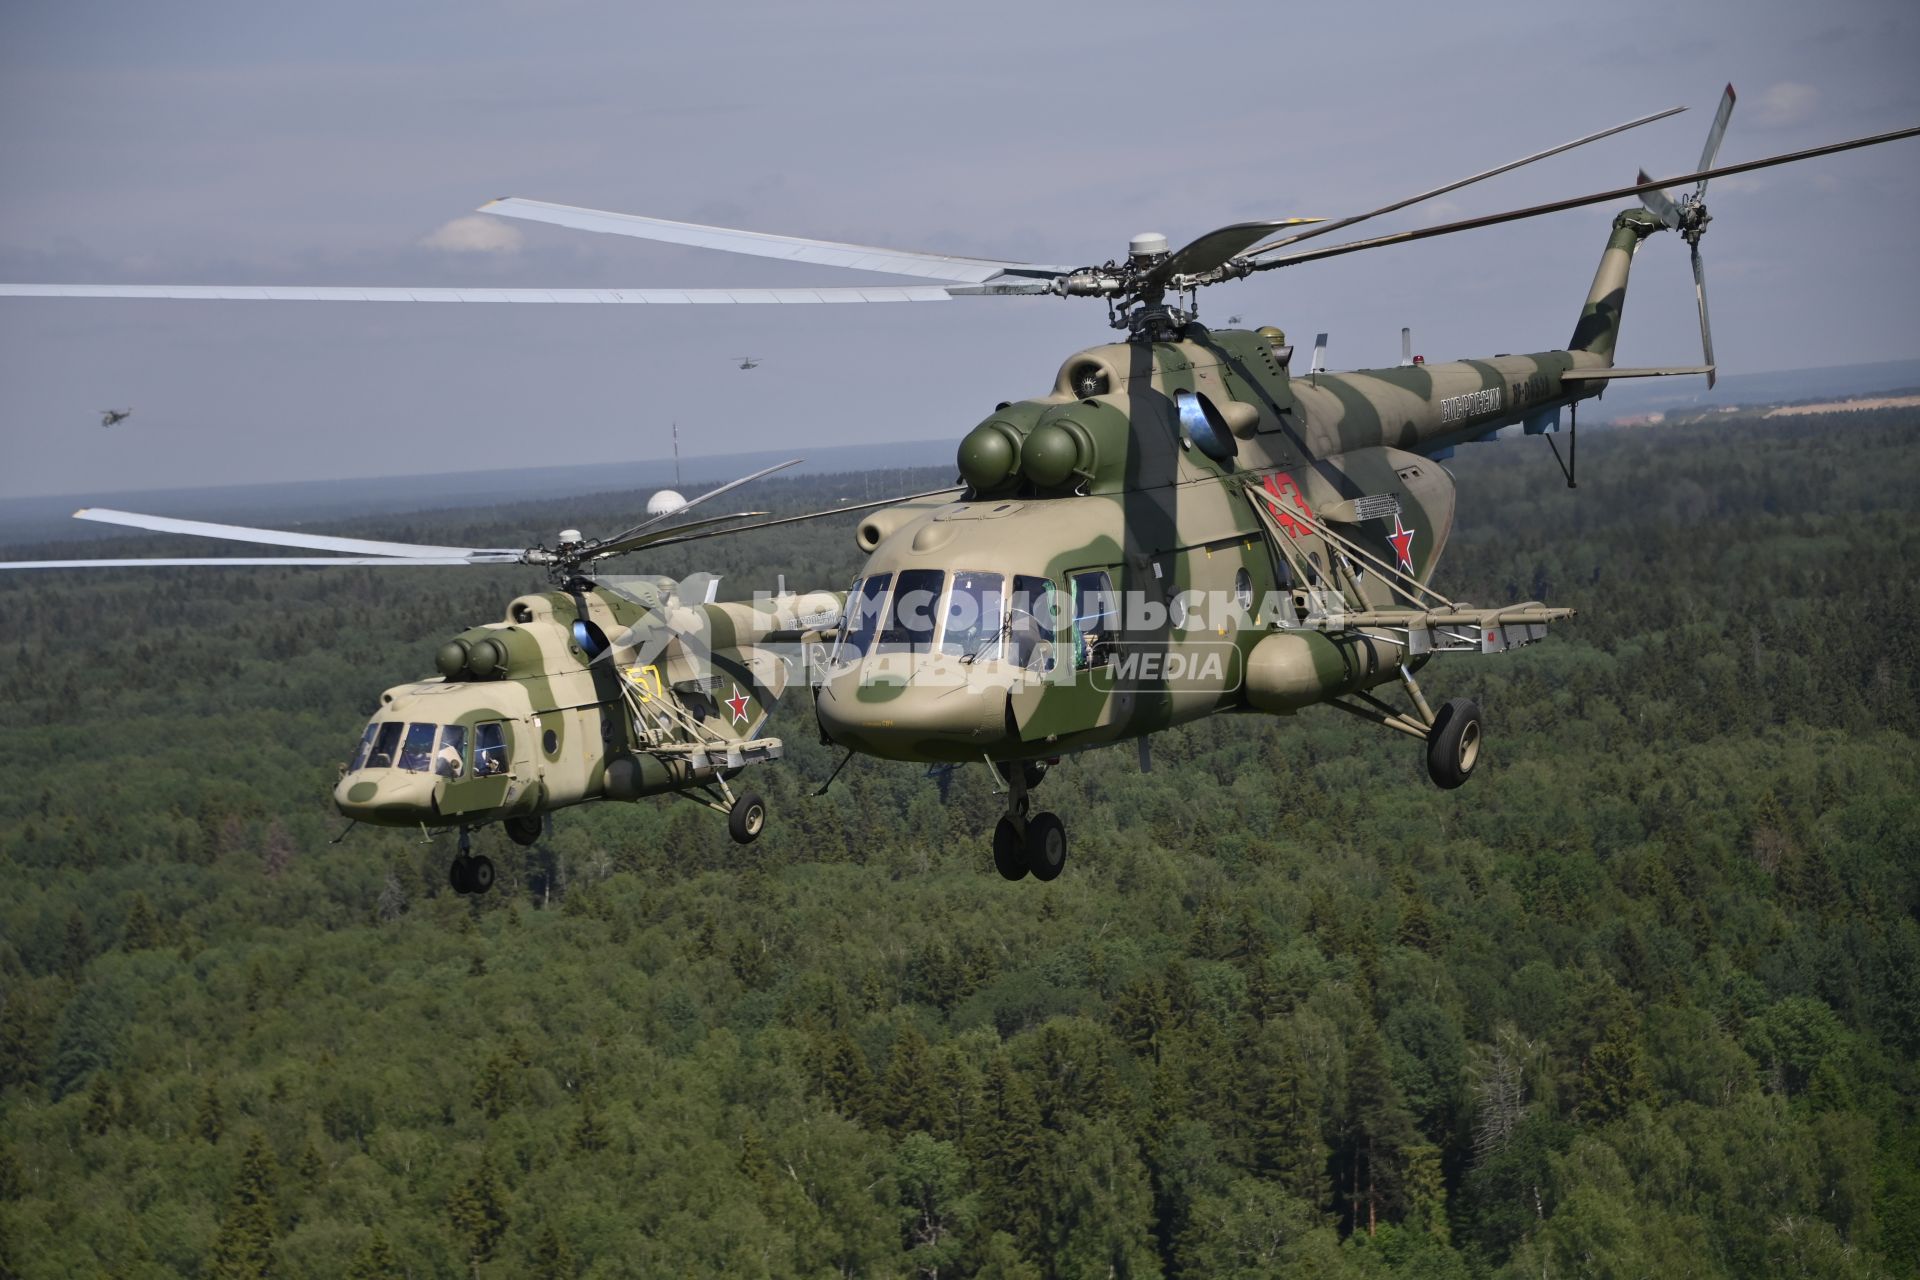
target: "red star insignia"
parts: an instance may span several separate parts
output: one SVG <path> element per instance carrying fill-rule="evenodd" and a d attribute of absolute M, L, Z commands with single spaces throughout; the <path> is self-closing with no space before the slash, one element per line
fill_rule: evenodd
<path fill-rule="evenodd" d="M 724 705 L 728 707 L 735 723 L 741 723 L 747 721 L 747 708 L 749 704 L 749 699 L 741 693 L 736 685 L 734 689 L 734 696 L 724 701 Z"/>
<path fill-rule="evenodd" d="M 1394 520 L 1394 531 L 1388 535 L 1388 540 L 1393 547 L 1401 569 L 1410 574 L 1414 571 L 1412 555 L 1412 544 L 1416 529 L 1408 529 L 1403 526 L 1400 516 L 1396 513 Z"/>

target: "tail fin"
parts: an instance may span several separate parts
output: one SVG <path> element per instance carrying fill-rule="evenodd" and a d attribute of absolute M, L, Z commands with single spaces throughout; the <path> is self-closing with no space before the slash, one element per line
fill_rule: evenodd
<path fill-rule="evenodd" d="M 1568 348 L 1572 351 L 1585 351 L 1601 356 L 1611 365 L 1617 341 L 1632 258 L 1641 241 L 1664 226 L 1659 220 L 1643 210 L 1631 209 L 1622 212 L 1615 218 L 1611 235 Z"/>

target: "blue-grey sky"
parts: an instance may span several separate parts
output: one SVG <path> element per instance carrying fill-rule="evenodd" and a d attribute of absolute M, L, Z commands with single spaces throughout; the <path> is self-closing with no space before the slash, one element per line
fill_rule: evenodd
<path fill-rule="evenodd" d="M 0 6 L 0 281 L 668 286 L 903 282 L 467 215 L 497 194 L 867 243 L 1068 264 L 1119 256 L 1132 232 L 1159 229 L 1176 242 L 1241 218 L 1352 213 L 1666 105 L 1693 111 L 1370 225 L 1381 231 L 1595 190 L 1692 168 L 1723 82 L 1742 94 L 1721 160 L 1731 162 L 1920 122 L 1920 10 L 1900 2 L 1537 4 L 759 3 L 695 6 L 506 0 L 308 5 L 130 1 Z M 590 307 L 0 300 L 0 496 L 555 464 L 663 456 L 674 419 L 691 453 L 960 436 L 1000 400 L 1044 392 L 1065 355 L 1111 337 L 1098 301 L 1034 298 L 865 307 Z M 1730 373 L 1920 355 L 1913 226 L 1920 203 L 1920 142 L 1910 141 L 1716 183 L 1707 253 L 1720 366 Z M 1202 315 L 1330 333 L 1333 368 L 1395 362 L 1403 323 L 1430 359 L 1557 347 L 1566 341 L 1612 216 L 1604 207 L 1291 269 L 1209 291 Z M 1620 356 L 1622 363 L 1695 362 L 1699 349 L 1684 245 L 1660 236 L 1639 257 Z M 97 411 L 130 405 L 134 418 L 102 431 Z"/>

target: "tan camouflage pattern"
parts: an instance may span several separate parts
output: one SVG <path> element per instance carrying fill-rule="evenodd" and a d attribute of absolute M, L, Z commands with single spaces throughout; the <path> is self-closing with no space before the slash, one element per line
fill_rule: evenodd
<path fill-rule="evenodd" d="M 498 642 L 509 656 L 506 671 L 496 678 L 429 678 L 385 691 L 372 721 L 458 725 L 466 730 L 466 754 L 458 778 L 388 766 L 344 772 L 335 790 L 336 807 L 354 820 L 390 826 L 472 826 L 508 817 L 534 815 L 602 798 L 632 799 L 732 776 L 721 753 L 710 767 L 699 768 L 686 753 L 647 749 L 622 682 L 631 682 L 642 715 L 670 704 L 725 744 L 755 738 L 789 679 L 785 661 L 759 643 L 829 623 L 842 602 L 833 592 L 781 597 L 777 608 L 759 609 L 742 602 L 684 605 L 656 580 L 638 581 L 626 592 L 603 586 L 526 595 L 511 601 L 503 620 L 472 628 L 458 640 Z M 476 777 L 472 760 L 478 724 L 503 724 L 511 761 L 504 774 Z M 575 639 L 574 623 L 583 619 L 597 628 L 607 647 L 597 661 Z"/>
<path fill-rule="evenodd" d="M 861 577 L 913 569 L 1044 576 L 1064 593 L 1074 573 L 1105 569 L 1117 590 L 1167 602 L 1184 592 L 1229 594 L 1249 582 L 1256 601 L 1297 586 L 1271 539 L 1290 536 L 1305 554 L 1331 566 L 1324 540 L 1300 524 L 1289 534 L 1287 512 L 1297 503 L 1382 560 L 1399 566 L 1394 536 L 1404 538 L 1412 578 L 1429 582 L 1453 523 L 1454 485 L 1438 459 L 1507 425 L 1554 430 L 1561 408 L 1599 393 L 1597 383 L 1562 381 L 1568 370 L 1611 367 L 1633 251 L 1658 224 L 1639 210 L 1619 214 L 1568 349 L 1423 365 L 1295 376 L 1280 331 L 1212 331 L 1190 324 L 1181 340 L 1108 344 L 1068 358 L 1050 395 L 1004 405 L 963 440 L 958 461 L 970 487 L 963 501 L 902 504 L 864 521 L 858 542 L 871 553 Z M 1003 659 L 965 663 L 953 655 L 883 654 L 832 669 L 816 701 L 823 734 L 844 746 L 883 757 L 930 762 L 1035 759 L 1146 733 L 1223 710 L 1284 712 L 1399 676 L 1391 647 L 1278 633 L 1271 617 L 1169 618 L 1154 627 L 1127 630 L 1124 640 L 1182 664 L 1183 678 L 1102 680 L 1099 669 L 1074 670 L 1083 638 L 1066 626 L 1052 671 L 1038 677 Z M 1360 601 L 1377 608 L 1402 603 L 1378 576 L 1360 577 Z M 1358 518 L 1354 499 L 1389 495 L 1399 503 L 1397 518 Z M 1210 457 L 1199 437 L 1232 438 L 1233 457 Z M 1209 426 L 1192 431 L 1198 405 Z M 1183 423 L 1181 393 L 1193 393 Z"/>

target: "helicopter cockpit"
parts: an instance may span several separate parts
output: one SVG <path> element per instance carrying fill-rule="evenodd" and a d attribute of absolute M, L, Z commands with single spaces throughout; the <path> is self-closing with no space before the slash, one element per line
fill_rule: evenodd
<path fill-rule="evenodd" d="M 467 754 L 469 731 L 464 725 L 376 719 L 369 723 L 347 769 L 348 774 L 377 769 L 395 769 L 452 779 L 493 776 L 507 772 L 510 764 L 508 746 L 501 722 L 484 722 L 473 727 L 471 760 Z"/>
<path fill-rule="evenodd" d="M 870 573 L 854 582 L 815 708 L 828 738 L 879 755 L 921 751 L 973 759 L 1007 739 L 1009 691 L 1025 682 L 1050 680 L 1062 666 L 1062 643 L 1073 634 L 1057 583 L 1040 575 L 915 567 Z"/>
<path fill-rule="evenodd" d="M 938 654 L 958 659 L 963 665 L 1005 660 L 1021 670 L 1049 670 L 1057 629 L 1054 583 L 1043 577 L 1013 574 L 1010 594 L 1007 574 L 961 571 L 949 574 L 939 569 L 913 569 L 873 574 L 856 581 L 849 592 L 839 640 L 830 663 L 839 672 L 869 656 L 896 654 Z"/>

